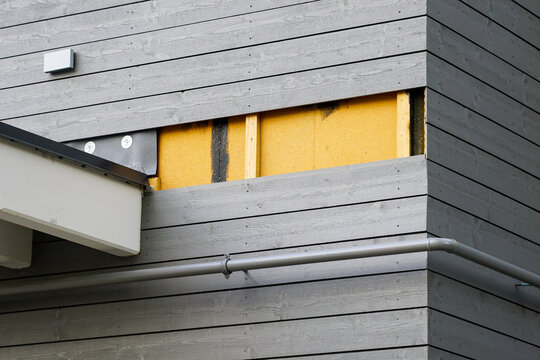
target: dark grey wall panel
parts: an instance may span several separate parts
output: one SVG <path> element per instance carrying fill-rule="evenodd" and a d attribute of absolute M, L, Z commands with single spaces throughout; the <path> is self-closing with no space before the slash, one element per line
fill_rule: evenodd
<path fill-rule="evenodd" d="M 538 1 L 534 0 L 513 0 L 518 4 L 519 4 L 526 9 L 537 16 L 538 17 L 540 17 L 540 4 Z"/>
<path fill-rule="evenodd" d="M 306 0 L 262 0 L 253 2 L 248 0 L 219 0 L 210 5 L 194 0 L 185 1 L 167 0 L 158 1 L 144 1 L 125 6 L 101 10 L 34 23 L 8 28 L 0 29 L 0 36 L 3 40 L 3 45 L 0 51 L 0 58 L 64 47 L 116 37 L 124 36 L 198 22 L 206 21 L 226 16 L 230 16 L 287 5 L 293 5 Z"/>
<path fill-rule="evenodd" d="M 531 45 L 480 13 L 461 2 L 456 0 L 440 0 L 436 1 L 429 1 L 428 6 L 428 15 L 441 23 L 472 41 L 536 79 L 540 80 L 540 69 L 537 65 L 540 58 L 540 50 Z"/>
<path fill-rule="evenodd" d="M 430 310 L 428 314 L 429 325 L 429 344 L 436 347 L 453 352 L 465 357 L 480 360 L 504 359 L 527 360 L 537 359 L 540 355 L 540 348 L 493 331 L 473 324 L 467 321 L 450 316 L 434 310 Z"/>
<path fill-rule="evenodd" d="M 52 75 L 43 73 L 43 53 L 37 53 L 0 60 L 0 88 L 16 86 L 99 72 L 205 54 L 266 43 L 371 25 L 382 22 L 397 21 L 386 30 L 382 25 L 366 31 L 372 31 L 357 39 L 359 33 L 351 34 L 348 41 L 362 43 L 366 46 L 370 44 L 382 44 L 391 37 L 402 36 L 411 30 L 411 26 L 407 20 L 401 21 L 405 16 L 425 15 L 425 8 L 418 3 L 413 4 L 399 3 L 390 9 L 387 2 L 372 2 L 369 12 L 365 11 L 365 2 L 350 2 L 345 9 L 338 1 L 319 1 L 228 17 L 128 36 L 73 46 L 77 59 L 75 71 Z M 404 53 L 409 46 L 407 42 L 423 39 L 423 48 L 425 48 L 425 23 L 419 33 L 409 33 L 400 44 Z M 390 31 L 396 26 L 402 26 L 403 34 Z M 319 41 L 318 46 L 333 46 Z M 415 21 L 425 22 L 425 17 Z M 312 53 L 318 53 L 312 48 Z"/>
<path fill-rule="evenodd" d="M 2 13 L 0 20 L 0 28 L 9 26 L 13 26 L 31 22 L 42 21 L 53 18 L 73 15 L 96 10 L 139 2 L 141 0 L 95 0 L 91 1 L 79 0 L 66 0 L 46 1 L 24 0 L 17 0 L 13 1 L 4 1 L 0 6 L 0 13 Z"/>
<path fill-rule="evenodd" d="M 0 349 L 0 358 L 17 358 L 32 357 L 36 359 L 48 359 L 56 357 L 59 352 L 66 357 L 76 357 L 80 359 L 131 359 L 139 357 L 162 359 L 177 359 L 180 353 L 183 359 L 219 358 L 224 359 L 257 358 L 300 355 L 401 346 L 422 345 L 427 344 L 426 309 L 415 309 L 396 311 L 290 321 L 284 323 L 278 322 L 174 332 L 130 336 L 38 345 L 33 346 L 4 348 Z M 307 341 L 297 341 L 303 338 Z"/>
<path fill-rule="evenodd" d="M 483 150 L 525 171 L 536 177 L 540 177 L 540 147 L 471 110 L 452 100 L 428 88 L 427 95 L 428 107 L 426 121 L 430 124 Z"/>
<path fill-rule="evenodd" d="M 388 24 L 362 28 L 268 44 L 164 62 L 78 77 L 62 80 L 3 90 L 0 91 L 0 111 L 3 119 L 80 107 L 187 90 L 243 81 L 321 68 L 420 51 L 425 49 L 425 19 L 421 18 Z"/>
<path fill-rule="evenodd" d="M 54 309 L 0 315 L 0 331 L 3 335 L 0 341 L 0 346 L 18 345 L 42 342 L 50 342 L 166 331 L 175 331 L 231 325 L 317 317 L 427 306 L 426 271 L 402 273 L 332 280 L 227 291 L 154 298 L 131 301 Z M 99 314 L 99 317 L 89 316 L 89 314 Z"/>
<path fill-rule="evenodd" d="M 425 53 L 417 53 L 303 72 L 184 91 L 138 99 L 118 102 L 13 119 L 5 122 L 59 141 L 110 134 L 156 127 L 231 116 L 335 100 L 422 86 L 426 84 L 425 61 Z"/>
<path fill-rule="evenodd" d="M 421 195 L 427 193 L 427 177 L 425 156 L 419 156 L 325 169 L 214 184 L 210 186 L 180 188 L 160 191 L 147 194 L 143 200 L 144 217 L 143 222 L 144 229 L 254 216 L 322 207 L 326 207 Z"/>
<path fill-rule="evenodd" d="M 520 339 L 536 346 L 540 346 L 540 314 L 511 302 L 506 301 L 487 293 L 435 273 L 430 272 L 428 276 L 428 287 L 429 307 L 442 312 L 456 316 L 505 335 Z"/>

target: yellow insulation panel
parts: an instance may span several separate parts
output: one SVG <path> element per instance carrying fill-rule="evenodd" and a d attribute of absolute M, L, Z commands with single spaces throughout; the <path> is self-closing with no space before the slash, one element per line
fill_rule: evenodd
<path fill-rule="evenodd" d="M 212 129 L 212 123 L 208 121 L 173 126 L 161 129 L 159 133 L 158 148 L 158 173 L 161 189 L 166 189 L 211 183 L 212 171 L 211 151 Z"/>
<path fill-rule="evenodd" d="M 229 164 L 227 174 L 227 181 L 244 179 L 245 169 L 245 137 L 246 121 L 245 116 L 238 116 L 229 118 L 228 131 L 228 142 Z"/>

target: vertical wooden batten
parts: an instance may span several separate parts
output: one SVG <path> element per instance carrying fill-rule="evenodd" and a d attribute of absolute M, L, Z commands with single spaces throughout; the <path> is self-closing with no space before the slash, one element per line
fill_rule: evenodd
<path fill-rule="evenodd" d="M 245 178 L 254 178 L 260 176 L 260 119 L 258 114 L 252 114 L 246 116 L 245 158 Z"/>

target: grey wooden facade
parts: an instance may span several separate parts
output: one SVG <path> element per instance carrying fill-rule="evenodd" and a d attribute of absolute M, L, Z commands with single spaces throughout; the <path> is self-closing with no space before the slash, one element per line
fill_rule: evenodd
<path fill-rule="evenodd" d="M 66 141 L 426 86 L 427 155 L 337 168 L 156 192 L 144 197 L 142 251 L 137 257 L 118 258 L 40 234 L 35 237 L 33 267 L 20 271 L 0 270 L 0 284 L 58 274 L 76 274 L 87 271 L 117 271 L 218 258 L 227 253 L 239 256 L 300 251 L 438 236 L 450 237 L 533 271 L 540 272 L 539 208 L 540 204 L 540 8 L 534 0 L 355 0 L 249 0 L 59 1 L 46 5 L 27 0 L 0 3 L 0 120 L 60 141 Z M 540 338 L 540 290 L 515 286 L 515 280 L 449 255 L 414 254 L 234 274 L 227 280 L 218 275 L 93 288 L 0 300 L 0 359 L 213 359 L 280 358 L 319 359 L 538 359 Z M 76 53 L 76 71 L 52 76 L 42 73 L 43 52 L 70 46 Z"/>

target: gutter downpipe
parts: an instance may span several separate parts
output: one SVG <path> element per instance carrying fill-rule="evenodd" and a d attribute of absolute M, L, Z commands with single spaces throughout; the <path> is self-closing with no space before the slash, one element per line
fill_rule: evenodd
<path fill-rule="evenodd" d="M 451 239 L 443 238 L 429 238 L 427 239 L 406 241 L 387 244 L 381 244 L 289 254 L 265 256 L 237 259 L 232 259 L 227 256 L 222 260 L 208 262 L 124 271 L 108 273 L 55 277 L 48 280 L 37 280 L 21 281 L 17 284 L 4 286 L 0 286 L 0 296 L 9 296 L 48 291 L 79 288 L 94 286 L 162 279 L 223 273 L 227 278 L 232 272 L 306 264 L 410 253 L 429 251 L 445 251 L 522 281 L 530 285 L 540 288 L 540 276 L 534 273 L 492 256 Z"/>

